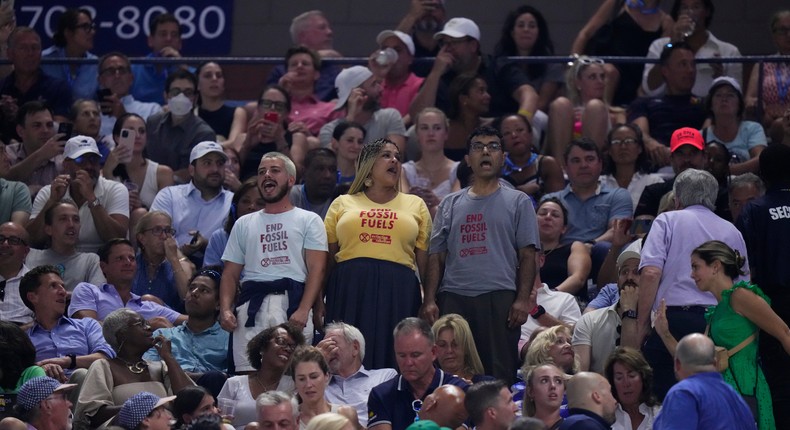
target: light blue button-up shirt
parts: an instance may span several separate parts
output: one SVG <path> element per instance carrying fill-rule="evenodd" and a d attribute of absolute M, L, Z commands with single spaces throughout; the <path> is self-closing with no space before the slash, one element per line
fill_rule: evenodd
<path fill-rule="evenodd" d="M 364 427 L 367 427 L 368 415 L 368 411 L 367 404 L 370 391 L 376 386 L 397 376 L 397 372 L 391 368 L 368 370 L 362 365 L 357 372 L 347 378 L 344 378 L 338 375 L 332 375 L 328 385 L 325 391 L 325 397 L 330 403 L 337 404 L 344 404 L 354 407 L 357 413 L 360 424 Z"/>
<path fill-rule="evenodd" d="M 207 202 L 201 197 L 201 193 L 191 182 L 187 184 L 168 186 L 161 190 L 157 194 L 151 206 L 151 211 L 158 210 L 168 213 L 172 219 L 172 226 L 177 232 L 175 238 L 179 246 L 189 243 L 193 237 L 189 234 L 189 230 L 199 230 L 202 236 L 208 238 L 216 230 L 222 227 L 229 212 L 232 201 L 233 193 L 224 189 L 216 196 Z"/>
<path fill-rule="evenodd" d="M 229 333 L 222 329 L 217 321 L 209 328 L 198 333 L 192 332 L 185 322 L 177 327 L 158 329 L 154 332 L 154 336 L 162 335 L 170 340 L 173 355 L 184 371 L 196 373 L 204 373 L 210 371 L 227 371 L 227 355 L 229 339 Z M 152 348 L 144 354 L 144 359 L 151 361 L 161 360 L 156 350 Z"/>

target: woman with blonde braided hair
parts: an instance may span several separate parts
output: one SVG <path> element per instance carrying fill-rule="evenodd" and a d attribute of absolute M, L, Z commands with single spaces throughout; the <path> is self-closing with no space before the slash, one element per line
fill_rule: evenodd
<path fill-rule="evenodd" d="M 417 315 L 421 302 L 419 274 L 424 276 L 427 269 L 427 251 L 432 224 L 429 210 L 423 198 L 400 191 L 401 155 L 396 144 L 386 139 L 379 139 L 363 146 L 356 163 L 356 175 L 347 195 L 341 195 L 331 204 L 325 219 L 330 255 L 330 274 L 326 289 L 326 321 L 342 321 L 359 328 L 366 340 L 365 366 L 372 369 L 395 367 L 392 328 L 404 318 Z"/>

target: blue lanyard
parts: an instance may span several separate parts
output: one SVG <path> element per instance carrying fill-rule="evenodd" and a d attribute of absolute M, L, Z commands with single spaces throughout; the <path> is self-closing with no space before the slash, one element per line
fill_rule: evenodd
<path fill-rule="evenodd" d="M 531 157 L 526 164 L 522 166 L 516 166 L 509 157 L 510 156 L 506 156 L 505 161 L 505 165 L 503 168 L 503 176 L 507 176 L 513 173 L 519 173 L 533 164 L 538 157 L 538 153 L 532 153 Z"/>
<path fill-rule="evenodd" d="M 341 173 L 338 169 L 337 174 L 337 184 L 351 183 L 355 180 L 355 175 L 345 177 L 341 175 Z"/>

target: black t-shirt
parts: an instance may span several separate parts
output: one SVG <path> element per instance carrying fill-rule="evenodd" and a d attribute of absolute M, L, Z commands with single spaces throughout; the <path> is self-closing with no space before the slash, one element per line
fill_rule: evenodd
<path fill-rule="evenodd" d="M 628 113 L 628 121 L 633 122 L 636 118 L 646 117 L 649 124 L 650 136 L 665 145 L 669 146 L 672 134 L 676 130 L 683 127 L 691 127 L 699 130 L 708 116 L 702 99 L 692 95 L 665 95 L 660 97 L 640 98 L 636 100 L 630 105 Z"/>
<path fill-rule="evenodd" d="M 783 297 L 786 301 L 790 296 L 790 245 L 790 190 L 782 189 L 771 189 L 765 195 L 746 204 L 741 213 L 736 225 L 743 235 L 747 247 L 749 262 L 752 268 L 751 276 L 752 282 L 760 286 L 767 295 L 773 299 Z"/>
<path fill-rule="evenodd" d="M 494 57 L 487 55 L 481 55 L 481 63 L 477 71 L 478 74 L 483 77 L 487 84 L 487 90 L 491 98 L 490 108 L 489 112 L 486 116 L 496 117 L 509 113 L 515 113 L 518 109 L 518 105 L 512 96 L 513 92 L 522 84 L 514 76 L 497 73 Z M 450 70 L 441 77 L 437 92 L 435 106 L 445 112 L 448 112 L 451 102 L 449 98 L 449 89 L 452 82 L 459 74 L 454 71 Z"/>

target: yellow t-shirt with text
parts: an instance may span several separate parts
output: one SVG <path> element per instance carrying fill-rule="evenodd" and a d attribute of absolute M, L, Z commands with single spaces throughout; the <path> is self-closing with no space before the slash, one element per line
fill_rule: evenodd
<path fill-rule="evenodd" d="M 356 258 L 365 257 L 389 261 L 405 265 L 415 270 L 415 248 L 427 251 L 432 226 L 431 217 L 425 202 L 417 196 L 400 192 L 393 200 L 382 205 L 369 200 L 363 191 L 352 195 L 342 195 L 335 199 L 328 210 L 325 220 L 328 242 L 332 244 L 337 243 L 340 251 L 334 256 L 337 263 Z"/>

